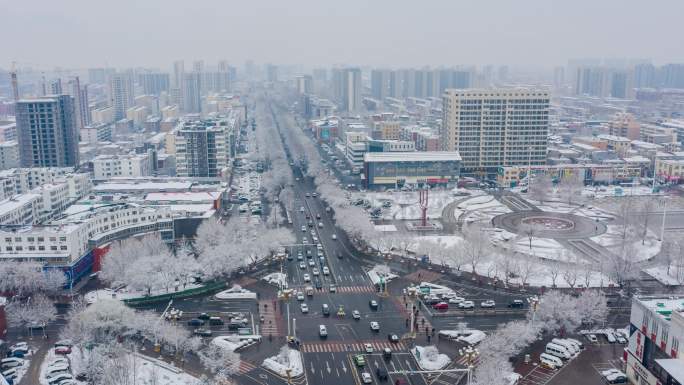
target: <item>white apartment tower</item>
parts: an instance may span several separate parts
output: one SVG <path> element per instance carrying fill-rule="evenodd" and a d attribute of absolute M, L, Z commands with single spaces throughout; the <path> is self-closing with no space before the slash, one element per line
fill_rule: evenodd
<path fill-rule="evenodd" d="M 135 104 L 134 99 L 134 92 L 133 79 L 129 74 L 123 73 L 117 73 L 111 75 L 110 82 L 110 97 L 112 101 L 112 105 L 114 108 L 114 119 L 117 121 L 126 117 L 126 111 Z"/>
<path fill-rule="evenodd" d="M 440 133 L 443 151 L 458 151 L 462 158 L 462 167 L 467 170 L 483 170 L 491 171 L 499 166 L 534 165 L 545 164 L 547 152 L 547 142 L 550 94 L 546 91 L 533 89 L 447 89 L 443 96 L 443 121 Z"/>

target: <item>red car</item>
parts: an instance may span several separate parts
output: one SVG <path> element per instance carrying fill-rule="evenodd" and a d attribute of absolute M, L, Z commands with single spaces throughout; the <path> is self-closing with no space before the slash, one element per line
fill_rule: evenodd
<path fill-rule="evenodd" d="M 55 354 L 63 355 L 70 354 L 71 352 L 71 347 L 65 346 L 55 347 Z"/>
<path fill-rule="evenodd" d="M 437 310 L 447 310 L 449 306 L 448 307 L 448 303 L 444 302 L 440 302 L 434 305 L 433 304 L 433 308 Z"/>

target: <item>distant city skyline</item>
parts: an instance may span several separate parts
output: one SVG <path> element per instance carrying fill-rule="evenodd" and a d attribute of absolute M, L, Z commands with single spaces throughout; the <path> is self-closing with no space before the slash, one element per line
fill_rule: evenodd
<path fill-rule="evenodd" d="M 678 18 L 684 11 L 684 1 L 664 0 L 651 7 L 635 0 L 553 2 L 538 0 L 516 2 L 491 0 L 474 3 L 444 2 L 373 1 L 317 2 L 312 0 L 285 2 L 271 0 L 235 3 L 212 1 L 193 2 L 191 7 L 175 0 L 152 0 L 141 3 L 128 0 L 107 3 L 86 1 L 26 3 L 0 0 L 4 15 L 0 33 L 5 37 L 0 68 L 9 68 L 11 62 L 38 68 L 57 66 L 68 68 L 147 66 L 168 70 L 178 58 L 185 58 L 189 67 L 195 59 L 213 63 L 226 59 L 231 65 L 242 65 L 248 58 L 258 63 L 299 64 L 310 66 L 327 66 L 342 64 L 382 67 L 409 67 L 430 64 L 447 66 L 461 64 L 505 64 L 515 66 L 549 66 L 563 64 L 573 58 L 649 58 L 656 64 L 684 62 L 684 39 Z"/>

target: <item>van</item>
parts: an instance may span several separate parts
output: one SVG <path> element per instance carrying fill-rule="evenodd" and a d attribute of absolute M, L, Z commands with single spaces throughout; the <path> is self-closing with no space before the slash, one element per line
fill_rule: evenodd
<path fill-rule="evenodd" d="M 583 350 L 584 348 L 584 346 L 582 342 L 576 339 L 570 338 L 566 338 L 566 340 L 567 340 L 579 347 L 580 350 Z"/>
<path fill-rule="evenodd" d="M 563 364 L 562 360 L 557 357 L 550 354 L 545 353 L 541 353 L 540 356 L 540 361 L 541 365 L 551 369 L 554 369 L 559 368 L 563 366 Z"/>
<path fill-rule="evenodd" d="M 545 353 L 547 353 L 563 359 L 569 359 L 573 356 L 568 352 L 566 348 L 560 345 L 551 342 L 546 345 Z"/>
<path fill-rule="evenodd" d="M 319 333 L 320 337 L 324 338 L 327 337 L 328 333 L 327 334 L 327 329 L 325 325 L 319 325 Z"/>
<path fill-rule="evenodd" d="M 555 338 L 551 340 L 552 343 L 565 347 L 568 352 L 572 355 L 579 353 L 579 349 L 572 343 L 566 340 L 557 338 Z"/>

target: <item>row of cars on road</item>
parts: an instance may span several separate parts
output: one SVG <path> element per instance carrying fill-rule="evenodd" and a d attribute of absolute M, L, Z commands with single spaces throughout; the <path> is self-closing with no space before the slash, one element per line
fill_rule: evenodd
<path fill-rule="evenodd" d="M 249 322 L 245 316 L 241 313 L 228 314 L 228 322 L 226 322 L 219 316 L 212 316 L 207 313 L 200 313 L 197 318 L 193 318 L 187 321 L 188 326 L 198 327 L 193 330 L 193 334 L 204 337 L 210 337 L 213 331 L 205 326 L 212 326 L 221 327 L 227 325 L 228 330 L 235 331 L 247 327 Z"/>

